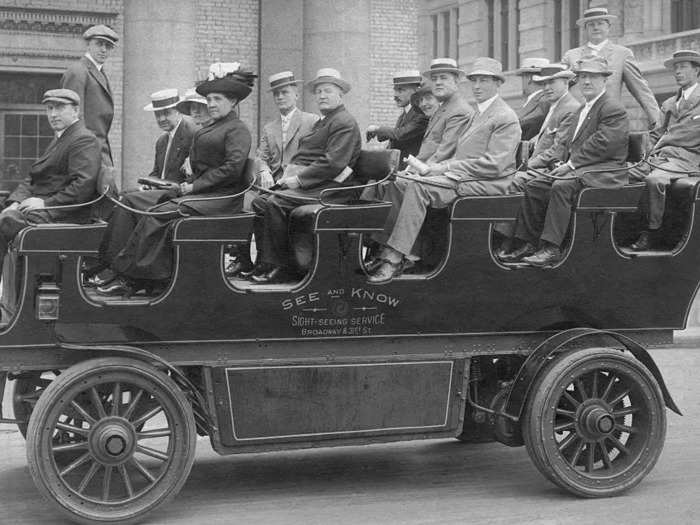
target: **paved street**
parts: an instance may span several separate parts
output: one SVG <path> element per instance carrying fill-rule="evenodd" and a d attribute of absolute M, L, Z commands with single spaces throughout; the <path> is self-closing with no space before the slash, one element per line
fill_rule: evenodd
<path fill-rule="evenodd" d="M 665 449 L 654 471 L 635 489 L 625 496 L 604 500 L 583 500 L 566 495 L 544 479 L 531 463 L 524 448 L 509 448 L 499 444 L 464 445 L 454 440 L 445 440 L 223 457 L 212 452 L 207 440 L 199 439 L 197 458 L 190 478 L 175 501 L 158 511 L 146 524 L 334 524 L 450 524 L 455 523 L 524 524 L 687 524 L 700 522 L 700 349 L 700 338 L 682 338 L 683 347 L 652 351 L 684 416 L 680 417 L 668 411 L 669 424 Z M 4 524 L 63 524 L 35 490 L 26 465 L 23 440 L 16 430 L 7 425 L 0 427 L 0 446 L 4 452 L 0 472 L 0 522 Z"/>

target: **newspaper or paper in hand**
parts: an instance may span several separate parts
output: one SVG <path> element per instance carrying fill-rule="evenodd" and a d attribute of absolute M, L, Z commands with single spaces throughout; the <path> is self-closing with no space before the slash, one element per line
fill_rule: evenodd
<path fill-rule="evenodd" d="M 426 175 L 430 170 L 429 166 L 412 155 L 410 155 L 404 159 L 407 165 L 411 167 L 415 171 L 421 175 Z"/>

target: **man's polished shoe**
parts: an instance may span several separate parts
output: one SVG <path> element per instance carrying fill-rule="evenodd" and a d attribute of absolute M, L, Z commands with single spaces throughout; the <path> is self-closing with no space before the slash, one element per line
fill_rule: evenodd
<path fill-rule="evenodd" d="M 647 251 L 653 249 L 654 245 L 653 233 L 649 231 L 642 231 L 638 239 L 629 247 L 635 251 Z"/>
<path fill-rule="evenodd" d="M 541 249 L 534 254 L 523 258 L 522 262 L 538 267 L 545 267 L 550 266 L 556 263 L 561 259 L 562 255 L 560 248 L 553 245 L 548 245 Z"/>
<path fill-rule="evenodd" d="M 93 287 L 100 287 L 105 286 L 111 283 L 118 277 L 116 273 L 110 269 L 106 269 L 95 275 L 89 278 L 85 281 L 86 286 Z"/>
<path fill-rule="evenodd" d="M 248 259 L 242 258 L 238 258 L 233 261 L 226 267 L 225 272 L 226 277 L 232 277 L 240 275 L 244 272 L 250 272 L 253 268 L 253 263 Z"/>
<path fill-rule="evenodd" d="M 404 267 L 403 261 L 394 263 L 385 259 L 382 263 L 372 275 L 368 276 L 367 282 L 371 284 L 382 284 L 390 282 L 392 279 L 401 275 Z"/>
<path fill-rule="evenodd" d="M 133 281 L 122 276 L 118 276 L 109 283 L 102 286 L 97 287 L 96 291 L 101 295 L 114 297 L 118 296 L 127 298 L 133 295 L 138 291 Z"/>
<path fill-rule="evenodd" d="M 274 267 L 268 272 L 258 275 L 253 275 L 252 280 L 257 283 L 267 284 L 287 283 L 297 281 L 284 267 Z"/>
<path fill-rule="evenodd" d="M 364 267 L 366 272 L 370 274 L 374 273 L 386 260 L 380 257 L 376 257 L 365 263 Z"/>
<path fill-rule="evenodd" d="M 244 279 L 252 280 L 255 276 L 259 276 L 269 272 L 271 268 L 270 266 L 264 263 L 258 263 L 249 269 L 238 273 L 238 276 Z"/>
<path fill-rule="evenodd" d="M 531 256 L 537 252 L 536 247 L 532 243 L 528 242 L 519 248 L 513 251 L 507 253 L 501 254 L 497 254 L 497 257 L 503 262 L 511 263 L 512 262 L 517 262 L 521 260 L 525 257 Z"/>

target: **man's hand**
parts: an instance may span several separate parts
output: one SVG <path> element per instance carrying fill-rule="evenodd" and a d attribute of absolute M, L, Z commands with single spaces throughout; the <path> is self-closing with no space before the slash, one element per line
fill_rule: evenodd
<path fill-rule="evenodd" d="M 21 202 L 18 207 L 19 211 L 23 213 L 27 213 L 31 211 L 44 208 L 45 204 L 43 199 L 36 197 L 29 197 Z"/>
<path fill-rule="evenodd" d="M 193 189 L 193 184 L 185 182 L 181 183 L 180 183 L 179 187 L 180 193 L 182 195 L 186 195 L 192 193 Z"/>
<path fill-rule="evenodd" d="M 180 170 L 185 176 L 188 180 L 191 180 L 192 174 L 193 174 L 189 158 L 188 156 L 184 161 L 180 169 Z"/>
<path fill-rule="evenodd" d="M 263 170 L 258 173 L 257 180 L 257 184 L 261 187 L 265 189 L 269 188 L 274 184 L 274 180 L 269 170 Z"/>
<path fill-rule="evenodd" d="M 573 171 L 567 163 L 564 163 L 559 166 L 550 172 L 549 175 L 553 177 L 561 177 L 565 176 L 571 172 Z"/>

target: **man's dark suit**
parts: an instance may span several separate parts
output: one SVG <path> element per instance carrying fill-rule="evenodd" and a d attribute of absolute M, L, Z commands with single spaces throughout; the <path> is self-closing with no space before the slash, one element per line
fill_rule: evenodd
<path fill-rule="evenodd" d="M 399 169 L 405 169 L 405 164 L 404 159 L 409 155 L 417 156 L 428 124 L 428 117 L 418 108 L 412 105 L 408 112 L 402 111 L 394 127 L 382 126 L 373 132 L 367 134 L 376 137 L 378 141 L 389 141 L 389 148 L 401 150 Z"/>
<path fill-rule="evenodd" d="M 101 165 L 99 142 L 92 132 L 85 128 L 81 121 L 77 121 L 64 130 L 60 137 L 51 142 L 45 153 L 33 163 L 27 178 L 13 191 L 5 202 L 6 207 L 32 197 L 42 198 L 46 207 L 69 205 L 87 202 L 96 197 L 96 183 Z M 7 210 L 0 213 L 0 268 L 8 244 L 20 230 L 30 223 L 43 223 L 63 221 L 81 221 L 90 216 L 90 210 L 78 208 L 73 210 L 34 210 L 25 215 L 17 210 Z"/>
<path fill-rule="evenodd" d="M 521 140 L 529 140 L 537 136 L 540 131 L 545 118 L 549 110 L 550 104 L 547 100 L 542 89 L 537 93 L 519 109 L 515 111 L 519 119 L 522 132 L 521 136 Z"/>
<path fill-rule="evenodd" d="M 260 196 L 253 201 L 253 209 L 256 213 L 254 225 L 257 242 L 261 244 L 263 262 L 276 266 L 286 267 L 289 263 L 288 217 L 292 210 L 299 206 L 311 203 L 308 199 L 318 197 L 321 191 L 328 188 L 352 185 L 352 176 L 344 180 L 338 180 L 345 167 L 353 168 L 361 152 L 361 136 L 357 120 L 341 105 L 314 124 L 310 132 L 300 139 L 297 154 L 292 158 L 288 170 L 293 168 L 300 182 L 300 188 L 282 190 L 272 197 Z M 349 192 L 340 192 L 347 198 L 352 197 Z"/>
<path fill-rule="evenodd" d="M 185 181 L 185 176 L 181 169 L 185 160 L 189 155 L 193 140 L 194 135 L 199 128 L 189 117 L 183 116 L 174 134 L 168 155 L 167 162 L 165 158 L 168 147 L 169 133 L 164 133 L 157 139 L 155 147 L 155 157 L 153 171 L 147 176 L 153 178 L 164 179 L 178 184 Z M 165 163 L 165 171 L 162 170 Z"/>
<path fill-rule="evenodd" d="M 568 161 L 576 168 L 567 175 L 577 177 L 571 180 L 552 181 L 548 179 L 535 179 L 527 184 L 516 224 L 515 237 L 536 245 L 538 238 L 560 247 L 568 229 L 573 204 L 580 190 L 586 187 L 603 187 L 610 188 L 623 185 L 627 182 L 627 172 L 623 170 L 617 172 L 587 173 L 592 170 L 603 170 L 624 167 L 627 156 L 629 122 L 625 108 L 608 94 L 604 93 L 593 105 L 577 133 L 569 140 Z M 572 126 L 575 130 L 580 115 L 583 110 L 583 106 L 576 112 Z"/>
<path fill-rule="evenodd" d="M 61 82 L 61 87 L 73 90 L 80 96 L 80 102 L 81 116 L 87 128 L 93 132 L 100 142 L 104 165 L 113 166 L 113 160 L 108 136 L 114 113 L 114 105 L 112 92 L 106 75 L 98 70 L 94 63 L 84 55 L 68 67 L 64 73 Z"/>

